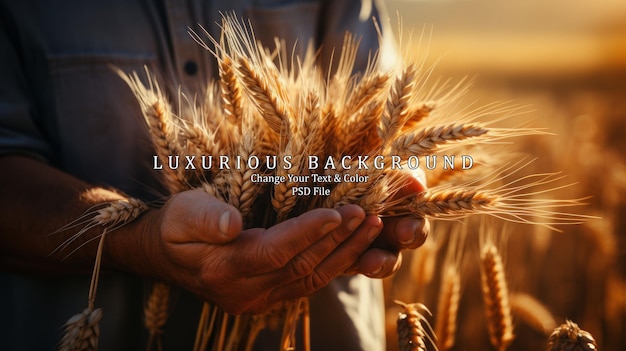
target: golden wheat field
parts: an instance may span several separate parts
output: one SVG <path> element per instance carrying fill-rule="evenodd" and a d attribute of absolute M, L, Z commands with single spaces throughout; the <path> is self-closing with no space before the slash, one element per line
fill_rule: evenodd
<path fill-rule="evenodd" d="M 323 78 L 310 55 L 299 60 L 296 74 L 279 48 L 275 53 L 256 46 L 249 27 L 233 18 L 225 19 L 223 38 L 209 38 L 202 33 L 193 33 L 194 38 L 217 57 L 220 77 L 204 100 L 183 98 L 178 111 L 152 72 L 119 72 L 137 97 L 152 137 L 157 161 L 167 165 L 173 155 L 241 158 L 249 167 L 199 170 L 164 169 L 164 181 L 171 194 L 198 188 L 240 209 L 248 227 L 273 225 L 312 208 L 359 204 L 370 215 L 428 217 L 432 222 L 431 236 L 421 249 L 404 253 L 404 262 L 398 273 L 385 280 L 388 350 L 621 350 L 626 344 L 626 254 L 624 213 L 626 209 L 626 144 L 623 139 L 626 111 L 626 27 L 620 27 L 615 9 L 625 9 L 624 4 L 598 9 L 591 5 L 564 13 L 553 4 L 497 4 L 491 1 L 393 1 L 387 1 L 390 13 L 402 12 L 402 25 L 394 24 L 404 60 L 385 71 L 375 55 L 363 75 L 352 76 L 356 40 L 348 35 L 334 75 Z M 199 321 L 195 349 L 250 350 L 259 331 L 276 321 L 283 330 L 280 350 L 291 350 L 300 337 L 307 346 L 308 299 L 302 298 L 265 315 L 231 316 L 206 302 Z M 413 157 L 449 154 L 471 155 L 476 169 L 425 169 L 429 189 L 417 194 L 398 195 L 410 175 L 393 170 L 394 162 L 408 168 Z M 138 217 L 148 206 L 139 200 L 131 199 L 98 207 L 69 225 L 87 229 L 102 225 L 105 233 Z M 88 308 L 69 319 L 62 344 L 69 350 L 74 344 L 96 344 L 101 311 L 93 306 L 99 266 L 97 259 Z M 145 324 L 150 333 L 149 349 L 156 345 L 168 317 L 169 287 L 156 282 L 144 306 Z M 309 156 L 346 161 L 338 167 L 306 163 Z M 298 186 L 321 192 L 310 196 L 293 196 Z M 270 166 L 273 156 L 288 163 L 290 167 Z M 387 166 L 376 166 L 377 155 Z M 302 331 L 295 328 L 302 319 Z"/>
<path fill-rule="evenodd" d="M 562 234 L 536 226 L 496 223 L 473 218 L 460 224 L 436 222 L 426 246 L 407 255 L 399 273 L 386 280 L 388 349 L 397 349 L 396 320 L 400 309 L 393 300 L 420 302 L 426 305 L 433 315 L 424 315 L 440 338 L 434 341 L 439 350 L 482 350 L 497 349 L 492 346 L 481 286 L 481 254 L 480 237 L 485 235 L 484 225 L 497 236 L 496 244 L 502 255 L 508 286 L 508 303 L 511 307 L 513 339 L 506 350 L 546 350 L 548 337 L 555 326 L 571 320 L 594 336 L 599 350 L 622 350 L 626 347 L 626 165 L 626 25 L 623 3 L 604 1 L 589 4 L 579 1 L 504 3 L 489 1 L 394 1 L 387 2 L 390 13 L 397 11 L 403 14 L 403 30 L 432 33 L 429 50 L 434 59 L 442 57 L 438 64 L 438 74 L 455 76 L 471 75 L 476 77 L 470 96 L 480 101 L 512 100 L 529 106 L 529 112 L 514 118 L 533 121 L 533 126 L 547 127 L 555 135 L 526 137 L 517 141 L 515 149 L 537 158 L 530 172 L 561 172 L 576 186 L 561 190 L 560 195 L 590 196 L 583 212 L 600 217 L 579 225 L 562 227 Z M 458 269 L 456 300 L 451 298 L 453 288 L 450 265 Z M 451 307 L 457 309 L 455 330 L 442 326 L 449 323 Z M 561 350 L 589 350 L 569 346 Z M 450 331 L 455 332 L 454 341 L 448 337 Z"/>

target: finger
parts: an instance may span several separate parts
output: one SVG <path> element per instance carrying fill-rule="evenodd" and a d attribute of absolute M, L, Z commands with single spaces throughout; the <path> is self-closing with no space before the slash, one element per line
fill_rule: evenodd
<path fill-rule="evenodd" d="M 381 249 L 369 249 L 359 259 L 355 267 L 352 268 L 353 273 L 360 273 L 372 278 L 384 278 L 396 272 L 400 267 L 402 260 L 402 256 L 400 252 L 393 252 Z"/>
<path fill-rule="evenodd" d="M 306 269 L 312 269 L 320 262 L 359 226 L 365 216 L 365 212 L 360 207 L 353 205 L 346 205 L 337 210 L 325 209 L 316 209 L 278 224 L 268 229 L 261 238 L 259 256 L 254 258 L 257 264 L 261 262 L 269 262 L 264 271 L 269 272 L 285 267 L 295 256 L 308 249 L 320 240 L 323 241 L 312 250 L 308 251 L 306 257 L 300 260 L 292 269 L 299 274 L 307 274 Z"/>
<path fill-rule="evenodd" d="M 282 285 L 286 281 L 292 281 L 310 275 L 321 262 L 357 230 L 365 218 L 365 213 L 360 207 L 353 205 L 346 205 L 337 209 L 342 218 L 341 224 L 319 240 L 295 256 L 287 262 L 279 278 Z"/>
<path fill-rule="evenodd" d="M 198 242 L 214 244 L 228 243 L 238 236 L 242 229 L 242 218 L 240 212 L 235 208 L 200 190 L 184 191 L 175 195 L 170 199 L 164 208 L 164 215 L 162 223 L 162 231 L 167 240 L 174 243 L 187 243 Z"/>
<path fill-rule="evenodd" d="M 306 296 L 326 285 L 333 279 L 341 274 L 356 262 L 363 253 L 371 244 L 380 232 L 382 228 L 382 223 L 379 217 L 373 216 L 368 216 L 354 233 L 347 239 L 334 251 L 325 259 L 308 275 L 291 283 L 279 287 L 270 294 L 269 301 L 277 301 L 283 299 L 289 299 L 301 296 Z"/>
<path fill-rule="evenodd" d="M 422 245 L 425 241 L 429 234 L 430 228 L 429 222 L 424 218 L 386 218 L 384 221 L 384 227 L 383 232 L 376 241 L 373 246 L 394 251 L 404 249 L 415 249 Z"/>
<path fill-rule="evenodd" d="M 410 195 L 423 192 L 427 189 L 426 178 L 424 171 L 420 168 L 408 171 L 402 171 L 409 175 L 405 178 L 406 183 L 398 192 L 396 196 L 401 197 L 410 196 Z"/>

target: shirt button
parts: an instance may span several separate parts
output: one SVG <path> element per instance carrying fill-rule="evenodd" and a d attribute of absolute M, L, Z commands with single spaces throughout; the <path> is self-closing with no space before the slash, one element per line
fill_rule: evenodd
<path fill-rule="evenodd" d="M 198 67 L 196 62 L 190 60 L 185 63 L 183 68 L 184 68 L 185 73 L 189 75 L 194 75 L 197 73 Z"/>

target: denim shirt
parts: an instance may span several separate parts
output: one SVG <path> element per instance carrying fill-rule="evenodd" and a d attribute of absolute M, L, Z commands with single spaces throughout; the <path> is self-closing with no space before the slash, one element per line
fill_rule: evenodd
<path fill-rule="evenodd" d="M 226 1 L 160 0 L 114 0 L 98 1 L 68 0 L 46 1 L 42 0 L 6 1 L 0 2 L 0 153 L 22 153 L 39 159 L 94 185 L 117 188 L 133 196 L 148 200 L 162 187 L 151 168 L 151 157 L 154 153 L 137 102 L 127 86 L 113 70 L 114 66 L 126 72 L 149 70 L 158 73 L 167 86 L 178 87 L 191 94 L 199 91 L 216 72 L 215 58 L 197 44 L 188 33 L 189 28 L 199 30 L 201 25 L 218 38 L 221 13 L 234 13 L 251 21 L 257 39 L 272 47 L 275 36 L 284 39 L 289 47 L 295 44 L 301 53 L 309 40 L 322 48 L 323 63 L 328 67 L 331 48 L 340 48 L 346 30 L 362 36 L 358 65 L 364 67 L 369 50 L 378 47 L 378 38 L 371 20 L 360 21 L 361 1 L 230 0 Z M 3 272 L 0 277 L 0 348 L 7 350 L 41 350 L 54 348 L 60 339 L 63 322 L 86 306 L 89 277 L 35 277 Z M 380 282 L 358 276 L 339 278 L 312 297 L 313 349 L 384 350 L 384 317 Z M 103 308 L 100 343 L 101 350 L 144 350 L 147 335 L 142 326 L 142 309 L 147 287 L 143 279 L 121 273 L 109 273 L 102 276 L 95 305 Z M 178 288 L 171 297 L 174 305 L 163 338 L 164 350 L 192 349 L 201 303 Z"/>

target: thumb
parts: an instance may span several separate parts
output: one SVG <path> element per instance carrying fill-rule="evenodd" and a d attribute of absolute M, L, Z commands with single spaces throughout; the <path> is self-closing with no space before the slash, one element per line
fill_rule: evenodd
<path fill-rule="evenodd" d="M 170 242 L 179 243 L 200 242 L 212 244 L 220 244 L 232 241 L 238 236 L 242 229 L 242 218 L 240 212 L 232 206 L 218 200 L 213 196 L 201 190 L 191 190 L 176 194 L 168 201 L 163 209 L 164 211 L 162 226 L 163 233 Z"/>

